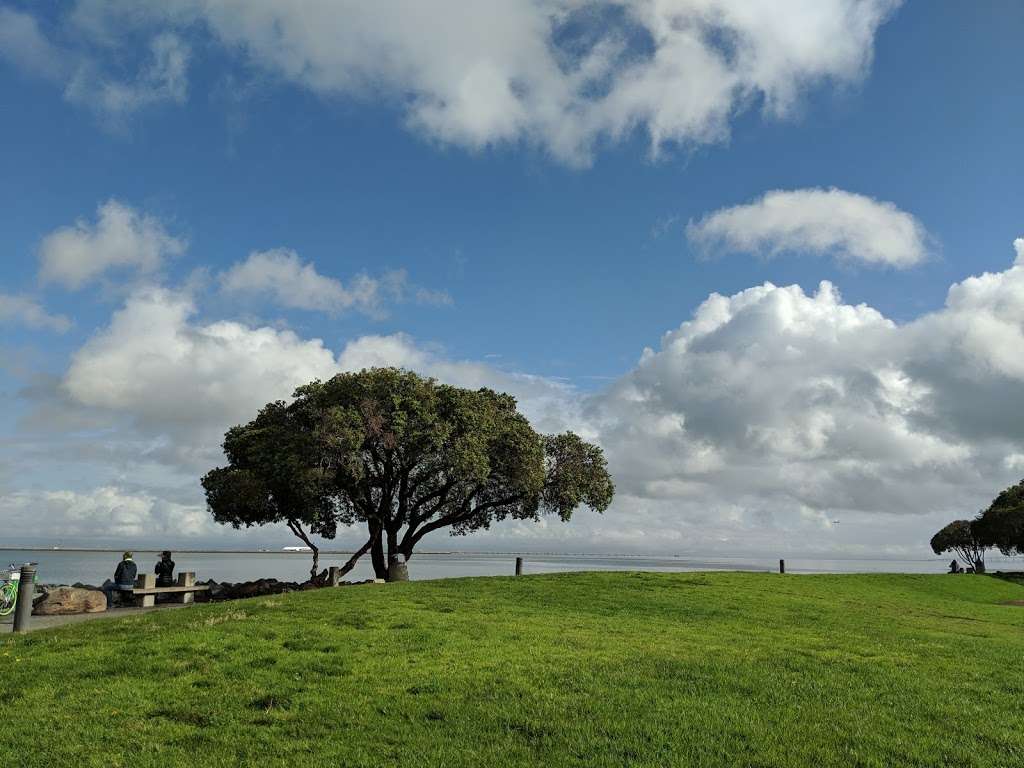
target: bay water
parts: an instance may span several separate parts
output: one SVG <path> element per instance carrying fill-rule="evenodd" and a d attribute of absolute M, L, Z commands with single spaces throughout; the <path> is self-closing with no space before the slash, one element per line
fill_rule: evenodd
<path fill-rule="evenodd" d="M 545 555 L 523 553 L 525 574 L 603 570 L 679 571 L 725 570 L 778 571 L 778 558 L 735 557 L 715 557 L 701 558 L 616 555 Z M 309 576 L 311 561 L 310 553 L 274 552 L 189 552 L 173 553 L 178 571 L 195 571 L 197 579 L 235 582 L 266 578 L 301 582 Z M 0 549 L 0 574 L 7 564 L 38 562 L 38 583 L 55 584 L 83 583 L 97 585 L 111 577 L 121 555 L 120 551 L 74 550 L 18 550 Z M 464 553 L 416 553 L 409 563 L 410 578 L 416 580 L 513 574 L 516 554 Z M 848 573 L 867 572 L 944 573 L 951 558 L 947 556 L 912 559 L 833 559 L 786 557 L 787 573 Z M 1024 570 L 1024 558 L 989 557 L 989 570 Z M 160 554 L 155 551 L 135 551 L 134 556 L 140 571 L 152 573 Z M 354 581 L 373 578 L 370 560 L 366 555 L 345 579 Z M 348 558 L 346 554 L 321 553 L 320 568 L 343 565 Z"/>

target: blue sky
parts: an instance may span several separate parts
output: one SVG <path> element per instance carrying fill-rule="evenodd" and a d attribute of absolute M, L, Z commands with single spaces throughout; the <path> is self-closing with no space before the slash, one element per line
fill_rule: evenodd
<path fill-rule="evenodd" d="M 75 385 L 74 359 L 87 357 L 134 296 L 157 289 L 190 297 L 190 329 L 226 321 L 318 339 L 336 356 L 353 340 L 403 335 L 425 372 L 458 380 L 548 387 L 531 413 L 547 425 L 555 412 L 602 443 L 614 461 L 628 440 L 608 422 L 628 418 L 611 403 L 645 374 L 640 355 L 693 316 L 713 292 L 728 297 L 767 282 L 815 294 L 822 279 L 835 284 L 844 307 L 864 304 L 902 328 L 943 309 L 950 286 L 982 272 L 1003 273 L 1014 263 L 1013 239 L 1024 234 L 1019 64 L 1024 8 L 1018 3 L 826 2 L 815 12 L 836 14 L 835 37 L 797 41 L 811 51 L 790 70 L 769 63 L 784 54 L 754 38 L 759 68 L 721 105 L 711 128 L 675 124 L 652 157 L 653 111 L 705 86 L 699 72 L 683 68 L 625 117 L 588 92 L 552 122 L 538 105 L 526 117 L 504 103 L 420 113 L 420 101 L 453 94 L 444 49 L 414 29 L 387 41 L 433 78 L 389 66 L 374 39 L 345 56 L 322 52 L 316 40 L 260 38 L 255 6 L 252 37 L 244 40 L 245 12 L 230 4 L 205 15 L 183 0 L 179 15 L 124 11 L 134 4 L 101 1 L 0 4 L 0 154 L 3 251 L 0 291 L 69 320 L 70 329 L 34 328 L 13 310 L 3 326 L 6 457 L 0 480 L 10 520 L 22 520 L 28 505 L 76 493 L 52 515 L 117 516 L 95 496 L 102 487 L 134 499 L 143 518 L 159 503 L 200 506 L 192 465 L 179 461 L 82 458 L 71 445 L 173 447 L 189 440 L 180 426 Z M 878 518 L 900 531 L 900 552 L 918 552 L 931 526 L 965 504 L 969 514 L 1019 473 L 1012 460 L 996 472 L 980 467 L 1016 454 L 1021 435 L 941 426 L 940 383 L 926 376 L 940 361 L 872 359 L 854 365 L 859 372 L 895 369 L 918 399 L 893 418 L 917 438 L 943 441 L 955 466 L 929 467 L 961 488 L 956 497 L 889 521 L 904 495 L 862 502 L 841 491 L 826 505 L 814 493 L 721 489 L 732 480 L 693 469 L 693 445 L 726 461 L 726 431 L 686 431 L 716 414 L 696 393 L 720 380 L 698 381 L 687 357 L 650 389 L 686 433 L 675 468 L 652 478 L 622 462 L 622 509 L 570 532 L 502 530 L 478 544 L 497 546 L 502 535 L 518 545 L 643 548 L 665 526 L 686 531 L 671 547 L 708 536 L 725 551 L 755 549 L 765 537 L 782 542 L 807 523 L 817 551 L 860 552 L 877 547 Z M 851 239 L 868 237 L 881 207 L 825 248 L 808 241 L 808 230 L 828 231 L 837 219 L 828 209 L 783 244 L 762 232 L 761 248 L 731 247 L 720 238 L 704 249 L 687 224 L 770 193 L 832 188 L 897 212 L 919 228 L 913 266 L 868 263 Z M 41 274 L 45 238 L 64 227 L 96 227 L 99 207 L 113 199 L 181 246 L 153 268 L 104 270 L 77 289 Z M 290 248 L 298 261 L 348 288 L 360 272 L 374 279 L 404 269 L 403 300 L 386 295 L 368 311 L 294 308 L 261 290 L 225 290 L 225 273 L 257 252 Z M 747 459 L 760 468 L 806 466 L 808 483 L 824 453 L 842 461 L 842 401 L 790 447 Z M 660 45 L 639 1 L 616 13 L 636 13 L 622 53 L 596 88 L 613 88 Z M 389 22 L 342 3 L 334 6 L 278 5 L 284 24 L 322 12 L 328 24 L 362 13 L 349 27 L 383 30 Z M 888 448 L 858 443 L 846 460 L 868 460 L 879 484 L 918 483 L 919 462 L 894 460 L 899 482 L 876 468 Z M 454 38 L 476 39 L 480 31 L 443 4 L 436 8 Z M 510 80 L 542 91 L 508 35 Z M 551 28 L 539 44 L 557 50 L 560 20 L 495 3 L 492 15 L 533 13 Z M 594 12 L 571 18 L 594 40 L 618 21 Z M 157 40 L 183 54 L 183 69 L 157 72 Z M 834 504 L 864 525 L 849 535 L 829 528 Z M 742 62 L 745 20 L 711 31 L 740 40 L 730 55 Z M 814 14 L 795 2 L 779 11 L 791 30 Z M 757 343 L 735 325 L 729 355 Z M 743 427 L 748 438 L 769 428 L 760 416 L 748 416 Z M 772 86 L 795 91 L 773 115 Z M 591 129 L 583 116 L 610 125 L 622 118 L 628 128 Z M 797 380 L 785 379 L 774 389 L 799 397 Z M 806 414 L 771 422 L 771 429 L 793 428 Z M 134 88 L 122 104 L 109 101 L 114 87 Z M 845 44 L 854 46 L 853 64 L 832 54 Z M 997 369 L 996 393 L 1017 374 Z M 849 26 L 864 15 L 872 18 L 858 38 Z M 694 4 L 681 1 L 672 13 L 687 20 Z M 133 518 L 122 530 L 140 536 L 147 527 Z M 223 535 L 197 523 L 198 538 Z M 1000 322 L 1020 331 L 1016 314 Z M 354 86 L 345 66 L 363 73 Z M 69 455 L 46 459 L 55 445 Z"/>

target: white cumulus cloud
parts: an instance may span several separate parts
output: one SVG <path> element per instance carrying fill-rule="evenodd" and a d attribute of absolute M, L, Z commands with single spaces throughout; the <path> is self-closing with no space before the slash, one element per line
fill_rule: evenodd
<path fill-rule="evenodd" d="M 387 302 L 403 303 L 411 297 L 416 303 L 431 305 L 451 305 L 452 299 L 446 291 L 433 290 L 410 285 L 406 270 L 391 270 L 376 278 L 361 272 L 344 285 L 340 280 L 320 274 L 312 262 L 303 262 L 295 251 L 287 248 L 279 248 L 254 252 L 244 261 L 234 265 L 220 276 L 221 289 L 227 294 L 268 298 L 278 306 L 336 314 L 353 309 L 372 315 L 384 315 Z"/>
<path fill-rule="evenodd" d="M 377 311 L 380 301 L 380 283 L 366 274 L 357 275 L 346 288 L 339 280 L 321 275 L 312 263 L 303 263 L 294 250 L 282 248 L 252 253 L 245 261 L 236 264 L 220 277 L 223 291 L 232 294 L 245 294 L 269 297 L 282 307 L 337 313 L 354 308 L 369 312 Z"/>
<path fill-rule="evenodd" d="M 646 349 L 634 370 L 588 402 L 588 417 L 598 426 L 619 486 L 619 502 L 650 529 L 676 528 L 683 540 L 704 549 L 756 548 L 782 552 L 812 546 L 849 552 L 922 547 L 931 526 L 951 516 L 970 516 L 1017 476 L 1005 457 L 1019 455 L 1024 437 L 1024 367 L 1012 352 L 1024 343 L 1024 264 L 1000 272 L 972 277 L 951 286 L 944 308 L 901 325 L 868 306 L 847 304 L 827 281 L 809 295 L 798 286 L 761 285 L 730 296 L 711 295 L 680 328 L 665 335 L 658 350 Z M 918 518 L 917 527 L 896 521 L 901 517 Z"/>
<path fill-rule="evenodd" d="M 294 250 L 281 248 L 251 254 L 244 262 L 236 264 L 221 276 L 222 289 L 228 293 L 243 294 L 270 295 L 280 306 L 334 313 L 353 308 L 372 309 L 377 305 L 377 282 L 365 275 L 356 276 L 350 288 L 346 288 L 339 280 L 321 275 L 312 263 L 303 263 Z"/>
<path fill-rule="evenodd" d="M 773 190 L 750 203 L 717 210 L 687 226 L 688 239 L 702 248 L 773 255 L 783 252 L 807 252 L 865 264 L 905 268 L 921 263 L 928 255 L 928 236 L 922 224 L 913 216 L 890 203 L 838 189 Z"/>
<path fill-rule="evenodd" d="M 145 274 L 157 271 L 167 257 L 179 255 L 185 251 L 185 241 L 167 233 L 161 222 L 154 217 L 140 213 L 115 200 L 110 200 L 98 207 L 95 224 L 80 219 L 74 226 L 62 227 L 44 237 L 39 247 L 40 279 L 45 283 L 56 282 L 70 289 L 77 289 L 113 269 L 128 269 Z"/>
<path fill-rule="evenodd" d="M 325 379 L 341 371 L 391 365 L 410 368 L 454 384 L 473 387 L 486 386 L 518 394 L 530 416 L 548 424 L 562 423 L 571 409 L 571 389 L 539 377 L 502 372 L 481 363 L 449 360 L 441 351 L 421 348 L 407 335 L 367 336 L 348 342 L 337 356 L 318 339 L 302 339 L 290 331 L 226 321 L 211 323 L 196 322 L 196 306 L 189 296 L 173 291 L 149 288 L 135 292 L 112 318 L 108 327 L 97 332 L 73 357 L 60 388 L 72 404 L 128 419 L 125 440 L 149 442 L 148 462 L 161 455 L 168 465 L 197 472 L 220 461 L 220 442 L 227 427 L 250 420 L 265 403 L 290 397 L 295 388 L 314 379 Z"/>
<path fill-rule="evenodd" d="M 63 382 L 65 392 L 75 403 L 128 416 L 133 427 L 149 437 L 167 440 L 167 461 L 197 467 L 217 460 L 222 435 L 227 427 L 253 418 L 258 408 L 270 401 L 289 397 L 295 388 L 316 378 L 326 378 L 338 370 L 334 354 L 318 339 L 303 340 L 291 332 L 264 327 L 254 328 L 237 322 L 194 323 L 195 305 L 189 296 L 162 289 L 147 289 L 134 293 L 114 315 L 109 326 L 96 334 L 74 355 Z"/>

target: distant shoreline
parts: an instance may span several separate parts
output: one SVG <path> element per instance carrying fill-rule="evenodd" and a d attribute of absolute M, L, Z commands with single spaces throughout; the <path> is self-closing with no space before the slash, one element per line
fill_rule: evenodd
<path fill-rule="evenodd" d="M 120 547 L 116 548 L 56 547 L 1 546 L 0 550 L 5 551 L 100 553 L 117 553 L 127 551 L 143 553 L 160 553 L 165 549 Z M 312 551 L 261 550 L 239 549 L 189 549 L 177 548 L 170 550 L 175 553 L 186 554 L 267 554 L 308 556 Z M 334 550 L 320 549 L 318 554 L 353 554 L 355 550 Z M 436 554 L 440 555 L 457 554 L 467 554 L 455 552 L 422 552 L 416 554 Z"/>
<path fill-rule="evenodd" d="M 657 560 L 753 560 L 772 559 L 772 555 L 724 555 L 710 554 L 702 556 L 683 554 L 649 554 L 619 553 L 490 551 L 427 550 L 417 551 L 415 555 L 500 557 L 509 556 L 575 558 L 652 559 Z M 163 548 L 97 547 L 58 547 L 0 546 L 0 550 L 18 552 L 118 553 L 128 550 L 141 553 L 160 553 Z M 935 562 L 944 561 L 943 557 L 861 557 L 818 555 L 795 555 L 788 553 L 784 557 L 793 561 L 812 560 L 867 562 Z M 177 554 L 260 555 L 284 555 L 306 557 L 310 556 L 311 551 L 298 551 L 246 549 L 188 549 L 179 548 L 171 550 Z M 319 555 L 352 555 L 354 550 L 319 549 Z M 1013 561 L 1020 558 L 995 558 Z"/>
<path fill-rule="evenodd" d="M 534 552 L 512 551 L 505 552 L 442 550 L 444 551 L 424 550 L 415 552 L 416 555 L 467 556 L 511 556 L 614 558 L 676 559 L 694 559 L 694 556 L 673 554 L 669 555 L 614 553 Z M 165 550 L 158 548 L 105 547 L 101 548 L 79 547 L 57 547 L 0 546 L 1 551 L 64 552 L 93 553 L 118 553 L 126 551 L 152 553 L 159 553 Z M 241 549 L 194 549 L 172 548 L 173 553 L 188 554 L 261 554 L 308 556 L 312 553 L 308 550 L 301 551 L 278 549 L 265 550 Z M 319 550 L 319 555 L 353 555 L 355 550 L 336 550 L 323 548 Z M 721 556 L 717 559 L 743 559 L 747 556 Z"/>

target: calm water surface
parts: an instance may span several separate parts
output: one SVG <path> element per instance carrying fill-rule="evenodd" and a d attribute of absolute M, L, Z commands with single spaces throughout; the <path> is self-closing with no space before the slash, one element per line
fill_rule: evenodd
<path fill-rule="evenodd" d="M 608 570 L 676 571 L 719 570 L 774 571 L 778 569 L 778 559 L 738 558 L 690 559 L 683 557 L 598 556 L 593 555 L 524 555 L 524 573 Z M 308 578 L 311 559 L 307 553 L 188 553 L 175 553 L 174 559 L 179 570 L 195 571 L 198 579 L 236 582 L 266 577 L 297 582 Z M 9 563 L 38 562 L 39 583 L 77 583 L 99 584 L 111 576 L 120 556 L 119 552 L 31 550 L 0 550 L 0 569 Z M 514 571 L 515 554 L 424 554 L 416 554 L 409 564 L 411 578 L 418 580 L 472 576 L 511 575 Z M 946 569 L 951 556 L 909 560 L 863 559 L 814 559 L 786 558 L 786 570 L 791 573 L 845 573 L 868 572 L 943 573 Z M 1024 558 L 989 557 L 989 570 L 1024 570 Z M 135 551 L 135 559 L 141 571 L 151 572 L 158 558 L 158 552 Z M 346 578 L 354 581 L 373 577 L 368 556 Z M 344 564 L 348 556 L 324 554 L 320 559 L 320 568 Z"/>

